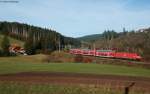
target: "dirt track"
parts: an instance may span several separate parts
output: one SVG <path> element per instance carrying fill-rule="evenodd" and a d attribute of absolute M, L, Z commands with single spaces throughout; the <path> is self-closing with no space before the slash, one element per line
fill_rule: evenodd
<path fill-rule="evenodd" d="M 94 84 L 99 85 L 108 84 L 114 86 L 118 86 L 116 85 L 123 86 L 127 86 L 133 82 L 135 83 L 134 87 L 146 88 L 146 89 L 150 90 L 150 78 L 138 77 L 119 76 L 107 75 L 102 75 L 86 74 L 69 73 L 64 73 L 48 72 L 23 72 L 25 73 L 8 74 L 0 75 L 0 81 L 13 81 L 29 83 L 45 83 L 62 84 Z"/>

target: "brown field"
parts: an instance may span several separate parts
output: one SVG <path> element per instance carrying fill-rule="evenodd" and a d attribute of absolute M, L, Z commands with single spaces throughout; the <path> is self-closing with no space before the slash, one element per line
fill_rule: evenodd
<path fill-rule="evenodd" d="M 41 84 L 46 83 L 57 84 L 61 84 L 65 85 L 66 84 L 77 85 L 86 84 L 101 85 L 105 85 L 105 84 L 109 85 L 113 88 L 117 87 L 124 88 L 128 86 L 132 83 L 134 82 L 136 84 L 132 87 L 137 88 L 139 88 L 143 90 L 150 91 L 150 78 L 142 77 L 137 77 L 123 76 L 105 75 L 86 74 L 69 73 L 53 72 L 52 72 L 23 72 L 25 73 L 8 74 L 6 74 L 0 75 L 0 81 L 6 82 L 5 81 L 9 82 L 9 81 L 25 83 L 32 83 Z"/>

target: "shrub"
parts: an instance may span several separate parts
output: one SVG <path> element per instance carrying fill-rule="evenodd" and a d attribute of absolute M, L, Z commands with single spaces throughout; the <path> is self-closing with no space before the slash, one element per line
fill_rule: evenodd
<path fill-rule="evenodd" d="M 83 58 L 83 60 L 84 63 L 89 63 L 93 62 L 93 59 L 90 57 L 87 57 Z"/>
<path fill-rule="evenodd" d="M 74 58 L 74 62 L 80 63 L 83 62 L 83 56 L 81 55 L 76 55 Z"/>

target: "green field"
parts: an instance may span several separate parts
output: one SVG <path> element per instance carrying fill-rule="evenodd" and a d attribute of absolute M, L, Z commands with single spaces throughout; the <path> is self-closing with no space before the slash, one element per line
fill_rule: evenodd
<path fill-rule="evenodd" d="M 118 75 L 135 76 L 137 76 L 150 77 L 150 69 L 138 68 L 134 67 L 120 66 L 115 65 L 99 64 L 95 64 L 75 63 L 47 63 L 42 61 L 42 57 L 43 58 L 46 56 L 44 55 L 36 55 L 34 56 L 29 56 L 11 57 L 6 57 L 0 58 L 0 74 L 16 73 L 21 72 L 37 72 L 41 71 L 56 72 L 65 72 L 82 73 L 99 74 L 103 74 Z"/>

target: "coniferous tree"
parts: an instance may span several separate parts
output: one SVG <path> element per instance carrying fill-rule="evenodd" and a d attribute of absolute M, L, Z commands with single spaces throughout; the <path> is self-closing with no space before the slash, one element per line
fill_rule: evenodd
<path fill-rule="evenodd" d="M 26 41 L 24 45 L 25 50 L 28 55 L 32 55 L 35 54 L 35 49 L 33 45 L 33 40 L 30 39 L 26 40 Z"/>
<path fill-rule="evenodd" d="M 30 32 L 29 36 L 25 42 L 24 46 L 25 50 L 28 55 L 32 55 L 35 54 L 36 51 L 34 50 L 36 50 L 35 47 L 33 39 L 33 32 Z"/>
<path fill-rule="evenodd" d="M 20 23 L 16 22 L 0 22 L 0 30 L 3 35 L 7 35 L 18 40 L 20 40 L 25 42 L 25 49 L 30 53 L 28 54 L 31 54 L 33 50 L 35 51 L 36 50 L 40 50 L 44 51 L 51 50 L 53 51 L 57 49 L 58 47 L 58 40 L 61 39 L 61 43 L 62 47 L 64 45 L 70 44 L 71 45 L 76 45 L 76 46 L 80 45 L 80 42 L 75 39 L 67 37 L 65 37 L 59 33 L 58 33 L 55 31 L 50 29 L 42 28 L 30 25 Z M 31 50 L 30 46 L 31 48 L 32 46 L 32 50 L 31 52 L 30 50 L 29 52 L 29 49 Z M 32 33 L 32 36 L 29 34 Z M 26 44 L 29 44 L 29 47 Z M 26 49 L 27 48 L 29 48 L 28 49 L 28 50 Z"/>
<path fill-rule="evenodd" d="M 2 52 L 4 56 L 9 56 L 10 54 L 9 50 L 10 44 L 8 37 L 5 35 L 3 38 L 1 45 L 2 49 Z"/>

